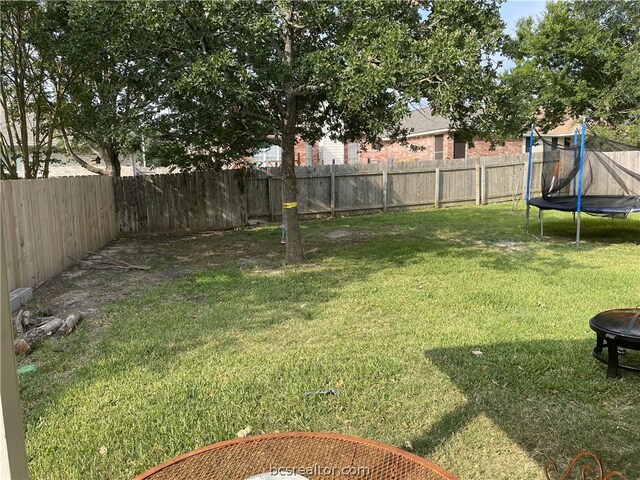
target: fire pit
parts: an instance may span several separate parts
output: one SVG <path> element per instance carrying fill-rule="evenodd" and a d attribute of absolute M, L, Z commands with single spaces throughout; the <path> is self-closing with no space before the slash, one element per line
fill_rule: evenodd
<path fill-rule="evenodd" d="M 639 368 L 626 365 L 620 365 L 618 360 L 619 354 L 618 348 L 626 348 L 636 350 L 640 350 L 640 308 L 634 309 L 619 309 L 602 312 L 590 319 L 589 323 L 592 330 L 596 331 L 596 345 L 593 351 L 594 356 L 599 360 L 608 364 L 607 377 L 612 378 L 617 377 L 618 368 L 635 371 L 640 371 Z M 603 359 L 602 352 L 605 348 L 608 350 L 607 359 Z"/>

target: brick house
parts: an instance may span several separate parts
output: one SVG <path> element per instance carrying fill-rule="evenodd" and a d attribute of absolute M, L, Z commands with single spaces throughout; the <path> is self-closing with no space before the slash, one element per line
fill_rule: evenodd
<path fill-rule="evenodd" d="M 474 147 L 470 148 L 456 133 L 449 130 L 449 122 L 446 118 L 432 114 L 429 108 L 412 110 L 409 115 L 403 122 L 402 126 L 411 132 L 407 137 L 409 145 L 402 145 L 383 138 L 383 147 L 378 150 L 366 145 L 362 146 L 357 143 L 345 144 L 333 141 L 326 137 L 316 144 L 309 145 L 302 141 L 297 142 L 295 149 L 295 157 L 297 165 L 310 165 L 340 163 L 346 164 L 391 161 L 395 162 L 404 161 L 449 159 L 458 158 L 495 156 L 507 154 L 518 154 L 524 152 L 525 143 L 522 138 L 507 140 L 503 146 L 497 144 L 492 151 L 489 142 L 477 138 L 474 142 Z M 281 147 L 274 146 L 253 156 L 254 163 L 265 165 L 278 165 L 281 159 Z M 415 151 L 411 149 L 410 144 L 421 148 Z"/>
<path fill-rule="evenodd" d="M 470 147 L 454 132 L 449 130 L 449 120 L 443 117 L 432 114 L 429 108 L 412 110 L 401 126 L 411 131 L 407 137 L 408 143 L 422 149 L 415 151 L 411 150 L 410 146 L 405 146 L 383 139 L 383 147 L 379 150 L 368 148 L 366 152 L 362 152 L 363 161 L 379 162 L 386 161 L 390 158 L 394 161 L 433 160 L 478 157 L 486 157 L 510 154 L 518 154 L 523 152 L 524 145 L 522 139 L 511 139 L 506 141 L 504 145 L 496 145 L 492 150 L 489 142 L 478 138 L 474 139 L 474 146 Z"/>
<path fill-rule="evenodd" d="M 558 145 L 566 147 L 573 146 L 576 140 L 575 135 L 576 131 L 580 132 L 582 124 L 577 119 L 568 119 L 554 128 L 540 134 L 543 139 L 551 143 L 551 147 L 558 146 Z M 530 132 L 523 133 L 523 152 L 528 153 L 529 151 L 529 136 Z M 540 152 L 544 149 L 542 143 L 536 138 L 533 148 L 534 152 Z"/>
<path fill-rule="evenodd" d="M 487 157 L 525 153 L 529 152 L 529 132 L 524 132 L 522 137 L 506 140 L 504 145 L 496 145 L 492 150 L 489 142 L 478 138 L 474 139 L 474 146 L 470 147 L 453 132 L 449 128 L 449 120 L 443 117 L 431 114 L 430 108 L 412 110 L 402 125 L 411 132 L 407 137 L 409 144 L 405 146 L 383 138 L 383 147 L 378 150 L 355 143 L 345 144 L 333 141 L 326 137 L 316 144 L 310 145 L 301 140 L 296 144 L 294 152 L 297 165 L 335 164 L 346 164 L 390 161 L 396 162 L 481 157 Z M 580 125 L 577 121 L 569 119 L 555 128 L 540 135 L 554 145 L 568 146 L 573 144 L 574 132 Z M 253 160 L 256 164 L 274 166 L 279 165 L 281 158 L 281 147 L 274 146 L 253 156 Z M 534 151 L 542 151 L 542 143 L 538 141 L 534 144 Z M 420 147 L 414 152 L 409 145 Z"/>
<path fill-rule="evenodd" d="M 325 136 L 320 142 L 312 145 L 308 144 L 299 139 L 294 148 L 294 153 L 296 165 L 303 166 L 307 166 L 323 164 L 331 164 L 335 161 L 336 164 L 361 163 L 361 145 L 357 143 L 352 143 L 344 144 L 340 142 L 336 142 Z M 257 165 L 264 166 L 278 166 L 281 161 L 281 156 L 282 152 L 280 146 L 271 146 L 270 148 L 260 151 L 253 155 L 252 162 Z"/>

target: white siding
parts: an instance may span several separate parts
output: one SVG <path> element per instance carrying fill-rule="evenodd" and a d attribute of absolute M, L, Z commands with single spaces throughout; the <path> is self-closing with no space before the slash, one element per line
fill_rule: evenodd
<path fill-rule="evenodd" d="M 331 164 L 334 159 L 336 164 L 340 164 L 344 163 L 344 143 L 334 141 L 326 137 L 321 140 L 319 147 L 320 147 L 320 161 L 324 164 Z"/>
<path fill-rule="evenodd" d="M 348 150 L 347 152 L 348 156 L 347 160 L 349 164 L 355 164 L 360 163 L 360 144 L 356 143 L 349 143 L 348 146 Z"/>

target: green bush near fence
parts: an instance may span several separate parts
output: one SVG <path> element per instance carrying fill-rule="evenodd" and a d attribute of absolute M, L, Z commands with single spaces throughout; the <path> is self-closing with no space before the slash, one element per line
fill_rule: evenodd
<path fill-rule="evenodd" d="M 586 321 L 604 309 L 638 305 L 638 219 L 616 222 L 586 217 L 582 224 L 583 245 L 578 251 L 573 244 L 573 224 L 569 215 L 548 214 L 544 223 L 548 238 L 543 244 L 523 234 L 523 214 L 512 215 L 508 205 L 424 211 L 307 222 L 302 225 L 308 261 L 304 266 L 282 268 L 278 225 L 211 236 L 123 239 L 133 257 L 156 250 L 158 257 L 153 268 L 160 273 L 188 260 L 194 272 L 140 287 L 135 293 L 109 303 L 101 316 L 55 347 L 45 346 L 32 356 L 40 371 L 20 380 L 32 479 L 126 479 L 166 459 L 201 446 L 235 437 L 238 431 L 249 428 L 252 433 L 301 430 L 341 432 L 381 440 L 427 457 L 464 479 L 542 479 L 541 464 L 550 457 L 564 464 L 582 448 L 598 452 L 607 467 L 624 470 L 630 478 L 640 478 L 640 376 L 624 372 L 618 381 L 605 381 L 605 367 L 590 356 L 594 339 Z M 304 393 L 332 387 L 339 390 L 339 396 L 308 396 Z"/>

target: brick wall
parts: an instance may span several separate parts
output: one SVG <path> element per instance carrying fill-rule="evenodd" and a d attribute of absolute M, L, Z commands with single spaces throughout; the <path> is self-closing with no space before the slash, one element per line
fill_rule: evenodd
<path fill-rule="evenodd" d="M 398 143 L 383 142 L 383 147 L 379 150 L 373 149 L 370 145 L 366 146 L 367 150 L 362 149 L 360 153 L 360 161 L 364 163 L 386 162 L 390 156 L 394 162 L 434 160 L 435 135 L 423 135 L 409 138 L 409 145 L 405 146 Z M 476 138 L 473 148 L 467 147 L 466 157 L 487 157 L 522 153 L 522 139 L 507 140 L 504 146 L 496 145 L 494 150 L 490 150 L 490 143 Z M 294 157 L 297 165 L 307 165 L 306 153 L 306 143 L 299 138 L 294 149 Z M 443 159 L 453 158 L 454 146 L 454 138 L 446 134 L 443 138 Z M 319 150 L 319 145 L 315 143 L 312 147 L 312 165 L 320 165 Z M 348 157 L 348 145 L 344 145 L 344 156 L 346 164 Z M 414 145 L 423 148 L 415 151 L 411 150 L 410 145 Z"/>
<path fill-rule="evenodd" d="M 374 150 L 371 146 L 367 146 L 367 151 L 361 152 L 361 160 L 363 163 L 372 162 L 384 162 L 390 157 L 396 162 L 423 160 L 434 160 L 435 140 L 435 135 L 426 135 L 409 138 L 409 144 L 424 148 L 420 150 L 412 151 L 409 145 L 405 146 L 398 143 L 383 142 L 383 147 L 379 150 Z M 518 154 L 522 153 L 522 139 L 517 139 L 506 141 L 504 146 L 496 145 L 494 150 L 490 150 L 490 143 L 484 140 L 476 139 L 473 148 L 467 147 L 466 157 L 488 157 L 509 154 Z M 454 138 L 445 134 L 443 138 L 443 159 L 452 159 L 454 152 Z"/>
<path fill-rule="evenodd" d="M 294 158 L 297 166 L 307 166 L 307 160 L 306 156 L 307 152 L 306 148 L 307 144 L 302 139 L 298 139 L 294 148 Z M 319 152 L 320 152 L 318 144 L 313 144 L 311 151 L 311 164 L 316 165 L 320 164 Z M 346 146 L 345 149 L 346 152 Z"/>
<path fill-rule="evenodd" d="M 299 140 L 295 147 L 296 157 L 295 156 L 297 162 L 300 158 L 300 165 L 307 165 L 306 160 L 306 144 L 303 140 Z M 321 165 L 322 163 L 320 159 L 320 145 L 317 143 L 312 145 L 311 154 L 311 165 L 315 166 L 317 165 Z M 348 155 L 348 146 L 346 143 L 344 146 L 344 163 L 348 163 L 349 158 Z"/>
<path fill-rule="evenodd" d="M 467 148 L 467 157 L 488 157 L 502 155 L 518 154 L 523 153 L 522 146 L 523 148 L 523 140 L 521 139 L 506 140 L 504 146 L 496 145 L 494 150 L 490 150 L 490 146 L 489 142 L 477 140 L 474 144 L 474 148 Z"/>
<path fill-rule="evenodd" d="M 314 144 L 312 147 L 312 165 L 319 165 L 320 163 L 320 148 L 319 144 Z"/>
<path fill-rule="evenodd" d="M 384 142 L 382 149 L 378 150 L 373 149 L 369 144 L 366 151 L 362 150 L 361 155 L 361 162 L 365 163 L 369 160 L 372 162 L 386 162 L 388 157 L 392 158 L 394 162 L 403 161 L 432 160 L 435 143 L 434 135 L 426 135 L 413 137 L 409 139 L 409 145 L 404 146 L 398 143 Z M 425 149 L 412 151 L 410 145 L 414 145 L 418 147 L 422 147 Z"/>
<path fill-rule="evenodd" d="M 306 165 L 306 157 L 305 153 L 306 147 L 306 143 L 300 139 L 298 139 L 295 145 L 294 150 L 294 158 L 297 166 L 303 165 L 302 166 Z"/>

